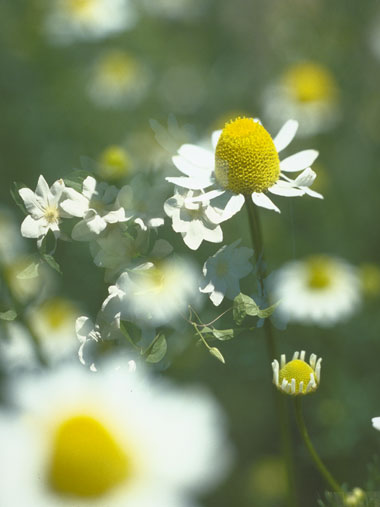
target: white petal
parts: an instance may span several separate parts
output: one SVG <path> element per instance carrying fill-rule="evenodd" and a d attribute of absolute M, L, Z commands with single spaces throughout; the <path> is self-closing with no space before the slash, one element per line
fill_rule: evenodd
<path fill-rule="evenodd" d="M 279 213 L 280 213 L 280 211 L 278 207 L 273 203 L 269 197 L 262 193 L 252 193 L 252 201 L 258 206 L 268 209 L 273 210 Z"/>
<path fill-rule="evenodd" d="M 88 210 L 89 201 L 80 194 L 76 192 L 77 195 L 75 199 L 67 199 L 60 203 L 60 207 L 69 215 L 74 217 L 78 217 L 82 218 Z"/>
<path fill-rule="evenodd" d="M 203 179 L 203 181 L 200 177 L 199 179 L 187 177 L 167 177 L 166 179 L 167 181 L 184 188 L 188 189 L 201 190 L 211 185 L 213 183 L 208 179 Z"/>
<path fill-rule="evenodd" d="M 374 428 L 380 431 L 380 417 L 376 417 L 372 418 L 372 424 Z"/>
<path fill-rule="evenodd" d="M 280 167 L 281 171 L 288 172 L 295 172 L 300 171 L 309 167 L 315 161 L 318 156 L 318 151 L 310 149 L 311 150 L 304 150 L 288 157 L 284 159 L 284 160 L 280 162 Z"/>
<path fill-rule="evenodd" d="M 244 204 L 245 200 L 244 196 L 241 194 L 237 194 L 239 195 L 234 195 L 231 197 L 222 213 L 222 217 L 223 221 L 227 220 L 233 216 L 240 211 L 240 210 Z"/>
<path fill-rule="evenodd" d="M 307 187 L 305 187 L 304 190 L 306 194 L 310 196 L 315 198 L 324 199 L 323 195 Z"/>
<path fill-rule="evenodd" d="M 212 190 L 208 192 L 202 194 L 196 197 L 190 198 L 187 200 L 194 202 L 206 202 L 211 200 L 225 193 L 225 190 L 221 190 L 217 189 L 219 190 Z"/>
<path fill-rule="evenodd" d="M 186 159 L 190 162 L 199 167 L 206 169 L 214 167 L 214 153 L 209 150 L 200 147 L 195 145 L 187 144 L 183 144 L 178 151 L 178 154 Z"/>
<path fill-rule="evenodd" d="M 216 228 L 212 229 L 206 229 L 204 235 L 205 240 L 206 240 L 213 243 L 218 243 L 223 241 L 223 232 L 219 224 Z"/>
<path fill-rule="evenodd" d="M 215 291 L 210 294 L 210 299 L 213 303 L 215 306 L 219 306 L 223 300 L 224 298 L 224 294 L 221 292 Z"/>
<path fill-rule="evenodd" d="M 89 228 L 85 220 L 81 220 L 74 226 L 71 234 L 72 238 L 73 239 L 77 241 L 89 241 L 94 239 L 94 234 Z"/>
<path fill-rule="evenodd" d="M 219 140 L 220 136 L 222 132 L 222 130 L 217 130 L 212 133 L 212 145 L 214 149 L 214 151 L 216 147 Z"/>
<path fill-rule="evenodd" d="M 31 189 L 27 188 L 23 188 L 19 190 L 19 194 L 23 200 L 26 208 L 29 213 L 36 219 L 37 219 L 43 216 L 45 206 L 41 198 L 36 195 Z"/>
<path fill-rule="evenodd" d="M 304 195 L 305 191 L 301 189 L 295 187 L 287 182 L 283 182 L 279 181 L 278 182 L 268 189 L 273 194 L 282 196 L 291 197 L 300 196 Z"/>
<path fill-rule="evenodd" d="M 317 175 L 316 174 L 311 168 L 307 168 L 294 180 L 294 184 L 297 186 L 303 186 L 310 187 L 313 183 L 315 180 Z"/>
<path fill-rule="evenodd" d="M 45 179 L 42 175 L 40 175 L 38 181 L 35 193 L 36 193 L 37 196 L 41 197 L 42 200 L 47 203 L 50 191 L 49 187 Z"/>
<path fill-rule="evenodd" d="M 107 226 L 107 224 L 105 220 L 97 214 L 92 214 L 88 213 L 85 218 L 85 221 L 90 231 L 97 235 L 101 233 Z"/>
<path fill-rule="evenodd" d="M 24 220 L 21 225 L 21 233 L 23 237 L 30 238 L 38 238 L 45 234 L 48 228 L 45 218 L 41 218 L 37 220 L 33 219 L 29 214 Z"/>
<path fill-rule="evenodd" d="M 95 178 L 89 176 L 83 181 L 82 192 L 83 196 L 90 200 L 96 191 L 97 182 Z"/>
<path fill-rule="evenodd" d="M 288 120 L 283 126 L 273 140 L 275 146 L 278 152 L 279 152 L 286 148 L 290 144 L 294 137 L 298 128 L 298 122 L 294 120 Z"/>
<path fill-rule="evenodd" d="M 176 155 L 172 157 L 172 161 L 176 168 L 184 174 L 190 177 L 196 178 L 200 178 L 202 179 L 210 176 L 214 168 L 214 164 L 213 164 L 207 168 L 197 166 L 196 164 L 192 162 L 181 156 Z"/>

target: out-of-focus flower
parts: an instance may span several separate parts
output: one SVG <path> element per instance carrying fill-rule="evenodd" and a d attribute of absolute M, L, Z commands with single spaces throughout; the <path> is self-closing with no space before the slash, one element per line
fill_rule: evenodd
<path fill-rule="evenodd" d="M 101 179 L 110 180 L 118 180 L 123 178 L 128 175 L 131 169 L 132 163 L 129 153 L 122 147 L 117 145 L 108 146 L 101 154 L 98 165 L 97 172 Z"/>
<path fill-rule="evenodd" d="M 12 213 L 2 207 L 0 210 L 0 235 L 1 239 L 0 244 L 0 264 L 6 264 L 10 263 L 25 250 L 24 245 L 24 241 L 20 235 L 19 226 Z"/>
<path fill-rule="evenodd" d="M 149 85 L 150 79 L 147 69 L 136 59 L 128 53 L 118 50 L 109 50 L 101 55 L 95 62 L 92 73 L 88 83 L 88 93 L 90 98 L 97 106 L 107 108 L 133 108 L 141 101 L 145 94 Z"/>
<path fill-rule="evenodd" d="M 68 44 L 77 40 L 99 39 L 133 27 L 137 20 L 137 16 L 131 0 L 49 0 L 49 10 L 45 22 L 45 27 L 48 37 L 53 43 L 60 44 Z"/>
<path fill-rule="evenodd" d="M 204 282 L 200 288 L 200 292 L 208 294 L 211 300 L 215 306 L 219 306 L 225 297 L 232 300 L 239 294 L 240 290 L 239 280 L 249 274 L 252 270 L 252 265 L 248 260 L 253 254 L 253 250 L 246 247 L 237 247 L 241 241 L 239 239 L 230 245 L 225 245 L 206 261 L 203 267 Z"/>
<path fill-rule="evenodd" d="M 82 194 L 71 188 L 66 187 L 66 199 L 62 202 L 61 206 L 69 216 L 83 218 L 73 227 L 72 234 L 73 239 L 80 241 L 89 241 L 106 229 L 107 225 L 127 221 L 132 217 L 132 214 L 128 214 L 124 208 L 118 203 L 117 198 L 119 190 L 114 186 L 110 186 L 106 183 L 98 183 L 93 177 L 89 176 L 83 181 Z"/>
<path fill-rule="evenodd" d="M 361 301 L 360 279 L 356 270 L 346 262 L 337 258 L 322 255 L 311 257 L 305 260 L 295 261 L 286 264 L 272 276 L 272 293 L 274 300 L 280 301 L 277 314 L 285 320 L 309 324 L 316 324 L 322 326 L 330 326 L 346 319 L 357 309 Z"/>
<path fill-rule="evenodd" d="M 295 395 L 303 395 L 312 393 L 317 389 L 320 382 L 321 358 L 317 359 L 315 354 L 310 355 L 309 364 L 305 360 L 305 351 L 295 352 L 291 361 L 287 363 L 285 354 L 281 354 L 281 367 L 276 359 L 272 362 L 273 376 L 273 382 L 278 389 L 286 394 Z"/>
<path fill-rule="evenodd" d="M 290 120 L 284 125 L 274 140 L 259 122 L 251 118 L 238 118 L 225 125 L 224 131 L 215 131 L 212 136 L 213 152 L 195 145 L 185 144 L 179 150 L 177 156 L 173 157 L 173 163 L 185 176 L 165 178 L 169 181 L 181 187 L 196 190 L 209 189 L 204 194 L 193 200 L 213 200 L 217 207 L 224 207 L 223 221 L 240 211 L 248 195 L 256 205 L 276 211 L 280 211 L 266 194 L 267 190 L 273 194 L 290 197 L 307 194 L 321 199 L 323 197 L 309 188 L 317 175 L 310 167 L 319 154 L 314 150 L 305 150 L 290 156 L 280 162 L 278 153 L 288 146 L 297 131 L 298 122 Z M 303 171 L 294 181 L 283 173 Z M 224 205 L 220 201 L 224 201 Z"/>
<path fill-rule="evenodd" d="M 372 297 L 378 296 L 380 293 L 380 268 L 378 265 L 369 263 L 363 263 L 359 268 L 359 276 L 360 276 L 363 293 L 367 296 Z"/>
<path fill-rule="evenodd" d="M 1 453 L 0 502 L 3 506 L 84 507 L 90 504 L 95 507 L 132 505 L 136 507 L 184 507 L 189 505 L 193 496 L 204 492 L 224 476 L 230 460 L 229 447 L 225 440 L 223 415 L 213 399 L 203 391 L 191 389 L 181 391 L 166 383 L 151 379 L 143 375 L 140 366 L 134 372 L 126 362 L 126 368 L 118 367 L 120 363 L 107 363 L 95 374 L 80 366 L 68 366 L 35 375 L 17 376 L 11 394 L 16 411 L 2 412 L 0 420 Z"/>
<path fill-rule="evenodd" d="M 280 502 L 285 497 L 287 489 L 287 478 L 285 465 L 280 456 L 266 456 L 255 462 L 249 471 L 248 482 L 248 493 L 252 499 L 258 502 L 262 501 L 262 505 L 270 504 L 273 505 Z"/>
<path fill-rule="evenodd" d="M 62 217 L 68 217 L 60 205 L 64 197 L 65 186 L 62 179 L 58 180 L 49 188 L 44 176 L 40 175 L 35 192 L 26 187 L 19 190 L 19 194 L 24 202 L 25 207 L 30 214 L 23 220 L 21 227 L 21 234 L 27 238 L 37 238 L 39 245 L 49 230 L 53 231 L 55 236 L 59 237 L 60 233 L 59 224 Z"/>
<path fill-rule="evenodd" d="M 214 243 L 220 243 L 223 239 L 223 233 L 219 223 L 221 220 L 221 211 L 210 205 L 208 201 L 198 202 L 193 202 L 191 198 L 201 195 L 199 191 L 188 190 L 184 189 L 176 189 L 174 196 L 170 197 L 164 204 L 165 213 L 172 219 L 172 226 L 175 232 L 181 233 L 183 240 L 188 247 L 193 250 L 197 250 L 204 240 Z"/>
<path fill-rule="evenodd" d="M 344 502 L 344 506 L 349 507 L 363 507 L 365 506 L 366 494 L 361 488 L 357 487 L 350 492 L 346 495 L 345 494 Z"/>
<path fill-rule="evenodd" d="M 109 287 L 109 295 L 103 304 L 102 310 L 112 319 L 118 318 L 152 326 L 167 324 L 185 312 L 189 303 L 195 299 L 198 292 L 197 285 L 198 275 L 192 264 L 182 259 L 167 258 L 155 263 L 148 262 L 122 273 L 114 286 Z"/>
<path fill-rule="evenodd" d="M 209 2 L 206 0 L 143 0 L 142 3 L 150 15 L 152 15 L 173 20 L 183 20 L 187 21 L 198 17 L 200 16 Z"/>
<path fill-rule="evenodd" d="M 339 117 L 338 97 L 337 86 L 334 77 L 328 69 L 322 65 L 314 62 L 305 62 L 296 64 L 288 68 L 282 76 L 280 82 L 268 88 L 264 98 L 264 116 L 269 123 L 277 127 L 289 117 L 296 119 L 300 123 L 299 136 L 310 136 L 329 129 L 334 125 Z"/>

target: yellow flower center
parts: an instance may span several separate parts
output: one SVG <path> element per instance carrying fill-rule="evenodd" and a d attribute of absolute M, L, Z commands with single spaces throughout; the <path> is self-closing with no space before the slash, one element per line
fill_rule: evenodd
<path fill-rule="evenodd" d="M 215 176 L 220 185 L 236 194 L 250 194 L 254 192 L 263 192 L 273 185 L 279 178 L 280 172 L 279 157 L 271 137 L 262 125 L 250 118 L 238 118 L 225 125 L 217 145 L 215 155 Z"/>
<path fill-rule="evenodd" d="M 289 362 L 280 370 L 279 375 L 279 384 L 281 384 L 284 379 L 291 383 L 292 379 L 295 379 L 296 389 L 296 393 L 299 393 L 299 388 L 300 382 L 303 382 L 303 388 L 302 393 L 306 394 L 306 388 L 309 383 L 310 379 L 310 374 L 312 373 L 316 383 L 317 381 L 314 372 L 311 366 L 304 361 L 299 359 L 296 359 Z"/>
<path fill-rule="evenodd" d="M 94 5 L 94 0 L 67 0 L 67 4 L 66 5 L 68 10 L 73 16 L 77 16 L 83 18 L 85 18 L 89 16 Z"/>
<path fill-rule="evenodd" d="M 330 286 L 332 281 L 333 273 L 333 267 L 332 263 L 328 258 L 321 256 L 316 256 L 310 258 L 307 262 L 308 279 L 307 281 L 309 288 L 317 290 L 326 288 Z"/>
<path fill-rule="evenodd" d="M 55 206 L 48 205 L 45 209 L 44 214 L 44 216 L 48 223 L 53 223 L 58 221 L 59 217 L 59 211 L 57 207 Z"/>
<path fill-rule="evenodd" d="M 129 157 L 127 152 L 122 148 L 116 145 L 112 145 L 105 149 L 102 153 L 100 157 L 100 166 L 98 172 L 100 176 L 106 179 L 118 179 L 123 177 L 127 174 L 129 170 L 131 165 L 131 161 Z"/>
<path fill-rule="evenodd" d="M 129 458 L 118 443 L 104 426 L 94 418 L 84 415 L 78 415 L 64 421 L 57 429 L 54 440 L 52 454 L 48 474 L 48 481 L 51 488 L 60 495 L 87 498 L 93 498 L 102 496 L 130 477 L 132 466 Z"/>
<path fill-rule="evenodd" d="M 42 313 L 48 324 L 53 330 L 57 330 L 61 327 L 65 325 L 65 323 L 74 318 L 76 314 L 75 310 L 72 304 L 68 301 L 59 298 L 55 298 L 48 301 L 43 305 L 41 309 Z"/>
<path fill-rule="evenodd" d="M 133 81 L 137 73 L 137 66 L 136 61 L 127 54 L 120 51 L 112 51 L 102 58 L 99 63 L 98 71 L 100 76 L 111 85 L 126 85 Z"/>
<path fill-rule="evenodd" d="M 224 277 L 228 272 L 229 265 L 228 265 L 227 261 L 223 260 L 219 260 L 216 267 L 216 273 L 218 277 Z"/>
<path fill-rule="evenodd" d="M 293 66 L 284 74 L 284 82 L 294 95 L 297 100 L 301 102 L 307 103 L 319 101 L 328 101 L 334 98 L 336 89 L 334 79 L 330 72 L 324 67 L 318 64 L 312 63 L 302 63 Z"/>

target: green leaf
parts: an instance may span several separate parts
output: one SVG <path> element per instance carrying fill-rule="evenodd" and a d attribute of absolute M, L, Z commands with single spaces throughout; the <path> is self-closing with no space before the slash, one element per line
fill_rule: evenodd
<path fill-rule="evenodd" d="M 141 329 L 133 324 L 129 322 L 125 321 L 121 321 L 120 324 L 120 329 L 122 333 L 133 347 L 137 347 L 138 342 L 141 340 Z"/>
<path fill-rule="evenodd" d="M 38 262 L 33 261 L 23 270 L 19 273 L 17 274 L 16 278 L 21 279 L 30 279 L 39 276 L 39 269 L 40 263 Z"/>
<path fill-rule="evenodd" d="M 43 239 L 40 248 L 39 246 L 39 251 L 42 255 L 46 254 L 46 253 L 50 255 L 55 252 L 57 241 L 53 231 L 50 228 L 47 233 Z"/>
<path fill-rule="evenodd" d="M 17 313 L 13 310 L 7 310 L 9 311 L 1 312 L 0 313 L 0 319 L 6 321 L 12 321 L 16 319 L 17 315 Z"/>
<path fill-rule="evenodd" d="M 239 326 L 247 315 L 253 316 L 257 316 L 260 310 L 256 303 L 255 303 L 253 299 L 246 295 L 241 293 L 235 297 L 233 304 L 233 317 L 236 322 Z"/>
<path fill-rule="evenodd" d="M 217 359 L 223 364 L 225 364 L 225 360 L 222 354 L 219 349 L 215 347 L 212 347 L 208 349 L 211 355 L 212 355 Z"/>
<path fill-rule="evenodd" d="M 27 215 L 29 213 L 28 212 L 20 195 L 19 194 L 19 189 L 27 187 L 25 185 L 17 183 L 18 182 L 13 182 L 13 186 L 10 189 L 10 193 L 16 205 L 20 208 L 23 213 L 23 214 Z"/>
<path fill-rule="evenodd" d="M 226 341 L 231 339 L 235 337 L 235 333 L 234 329 L 227 329 L 223 330 L 212 328 L 206 326 L 199 329 L 202 334 L 209 334 L 213 336 L 215 338 L 221 341 Z"/>
<path fill-rule="evenodd" d="M 93 173 L 87 170 L 77 169 L 73 171 L 65 178 L 63 180 L 66 186 L 70 187 L 77 191 L 81 193 L 84 179 Z"/>
<path fill-rule="evenodd" d="M 260 309 L 257 315 L 261 318 L 266 318 L 273 314 L 273 313 L 279 304 L 279 302 L 277 302 L 265 309 Z"/>
<path fill-rule="evenodd" d="M 167 344 L 165 336 L 161 334 L 154 339 L 152 343 L 144 353 L 145 360 L 150 363 L 158 363 L 165 355 L 167 351 Z"/>
<path fill-rule="evenodd" d="M 43 254 L 42 257 L 43 259 L 49 266 L 60 274 L 63 274 L 59 265 L 52 255 L 47 254 Z"/>

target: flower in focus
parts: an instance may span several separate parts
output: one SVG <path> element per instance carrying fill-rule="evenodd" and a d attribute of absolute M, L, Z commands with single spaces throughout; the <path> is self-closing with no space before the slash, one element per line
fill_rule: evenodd
<path fill-rule="evenodd" d="M 197 285 L 198 275 L 192 264 L 182 259 L 167 258 L 154 263 L 148 262 L 122 273 L 114 285 L 109 288 L 109 295 L 103 304 L 102 309 L 111 319 L 118 318 L 152 326 L 167 324 L 187 310 L 188 304 L 195 299 L 198 292 Z"/>
<path fill-rule="evenodd" d="M 305 260 L 295 261 L 286 264 L 272 276 L 272 294 L 275 301 L 279 300 L 278 315 L 285 320 L 309 324 L 316 324 L 322 326 L 330 326 L 349 317 L 359 306 L 361 299 L 360 280 L 356 270 L 342 259 L 321 255 L 311 257 Z"/>
<path fill-rule="evenodd" d="M 21 234 L 27 238 L 37 238 L 39 245 L 49 230 L 53 231 L 55 236 L 59 237 L 60 233 L 59 224 L 62 217 L 68 217 L 60 205 L 64 196 L 65 186 L 62 179 L 58 180 L 49 188 L 44 176 L 40 175 L 35 192 L 28 188 L 20 188 L 19 193 L 29 214 L 22 223 L 21 228 Z"/>
<path fill-rule="evenodd" d="M 107 225 L 128 221 L 132 216 L 132 214 L 128 214 L 122 206 L 117 202 L 117 198 L 119 190 L 114 186 L 110 186 L 105 183 L 98 183 L 93 177 L 89 176 L 83 181 L 82 194 L 71 188 L 66 188 L 66 198 L 62 203 L 62 207 L 69 216 L 83 218 L 73 227 L 72 234 L 73 239 L 80 241 L 89 241 L 106 229 Z"/>
<path fill-rule="evenodd" d="M 200 195 L 200 191 L 195 191 L 183 189 L 176 189 L 174 196 L 170 197 L 164 204 L 165 213 L 172 219 L 172 226 L 174 231 L 180 233 L 186 245 L 193 250 L 197 250 L 204 240 L 214 243 L 220 243 L 223 239 L 223 233 L 219 223 L 221 219 L 221 211 L 210 205 L 208 201 L 197 202 L 193 202 L 192 198 Z"/>
<path fill-rule="evenodd" d="M 104 53 L 96 60 L 91 77 L 88 84 L 88 93 L 90 98 L 97 106 L 107 108 L 120 108 L 118 107 L 132 108 L 136 106 L 142 99 L 146 92 L 150 81 L 148 73 L 141 63 L 128 53 L 118 50 L 111 50 Z"/>
<path fill-rule="evenodd" d="M 305 62 L 296 64 L 288 68 L 281 78 L 280 82 L 268 89 L 264 98 L 264 115 L 270 124 L 277 126 L 288 118 L 296 118 L 300 125 L 300 136 L 310 136 L 329 129 L 335 124 L 339 116 L 337 87 L 334 77 L 328 69 L 322 65 L 314 62 Z"/>
<path fill-rule="evenodd" d="M 50 0 L 49 5 L 50 11 L 47 15 L 45 23 L 45 29 L 51 41 L 58 44 L 67 44 L 76 40 L 99 39 L 133 27 L 137 19 L 136 13 L 130 0 Z"/>
<path fill-rule="evenodd" d="M 222 414 L 213 399 L 205 393 L 195 389 L 179 390 L 170 385 L 144 376 L 140 369 L 117 367 L 116 363 L 107 363 L 95 374 L 79 366 L 68 366 L 35 375 L 17 376 L 11 393 L 13 403 L 19 412 L 2 412 L 0 420 L 1 457 L 0 502 L 3 506 L 84 507 L 90 504 L 95 507 L 117 507 L 132 506 L 183 507 L 188 506 L 189 497 L 202 493 L 223 477 L 229 462 L 228 445 L 224 442 L 225 434 Z"/>
<path fill-rule="evenodd" d="M 118 180 L 124 178 L 130 171 L 132 163 L 128 152 L 120 146 L 114 145 L 109 146 L 101 153 L 97 173 L 101 179 L 110 180 Z"/>
<path fill-rule="evenodd" d="M 200 292 L 208 294 L 211 300 L 215 306 L 219 306 L 225 297 L 232 300 L 240 293 L 240 287 L 239 280 L 249 274 L 252 270 L 252 265 L 248 260 L 253 254 L 253 250 L 246 247 L 237 247 L 241 241 L 239 239 L 230 245 L 225 245 L 206 261 L 203 267 L 204 284 L 200 288 Z"/>
<path fill-rule="evenodd" d="M 303 395 L 312 393 L 317 389 L 320 382 L 321 358 L 317 359 L 315 354 L 310 355 L 309 364 L 305 360 L 305 351 L 295 352 L 291 361 L 287 362 L 285 354 L 281 354 L 281 367 L 276 359 L 272 362 L 273 376 L 273 382 L 278 389 L 286 394 L 295 395 Z"/>
<path fill-rule="evenodd" d="M 287 121 L 273 141 L 260 122 L 251 118 L 238 118 L 226 124 L 222 131 L 215 131 L 212 136 L 213 151 L 193 145 L 185 144 L 179 150 L 177 156 L 173 157 L 173 163 L 185 176 L 165 178 L 178 186 L 195 190 L 209 190 L 193 201 L 212 200 L 219 207 L 224 209 L 222 216 L 223 220 L 230 218 L 242 208 L 245 200 L 249 196 L 256 205 L 280 212 L 278 208 L 267 195 L 267 190 L 273 194 L 290 197 L 307 194 L 313 197 L 323 197 L 309 188 L 317 176 L 310 167 L 317 157 L 319 152 L 312 150 L 305 150 L 290 156 L 280 162 L 278 153 L 287 147 L 294 137 L 299 124 L 292 120 Z M 283 173 L 303 171 L 294 181 Z"/>

